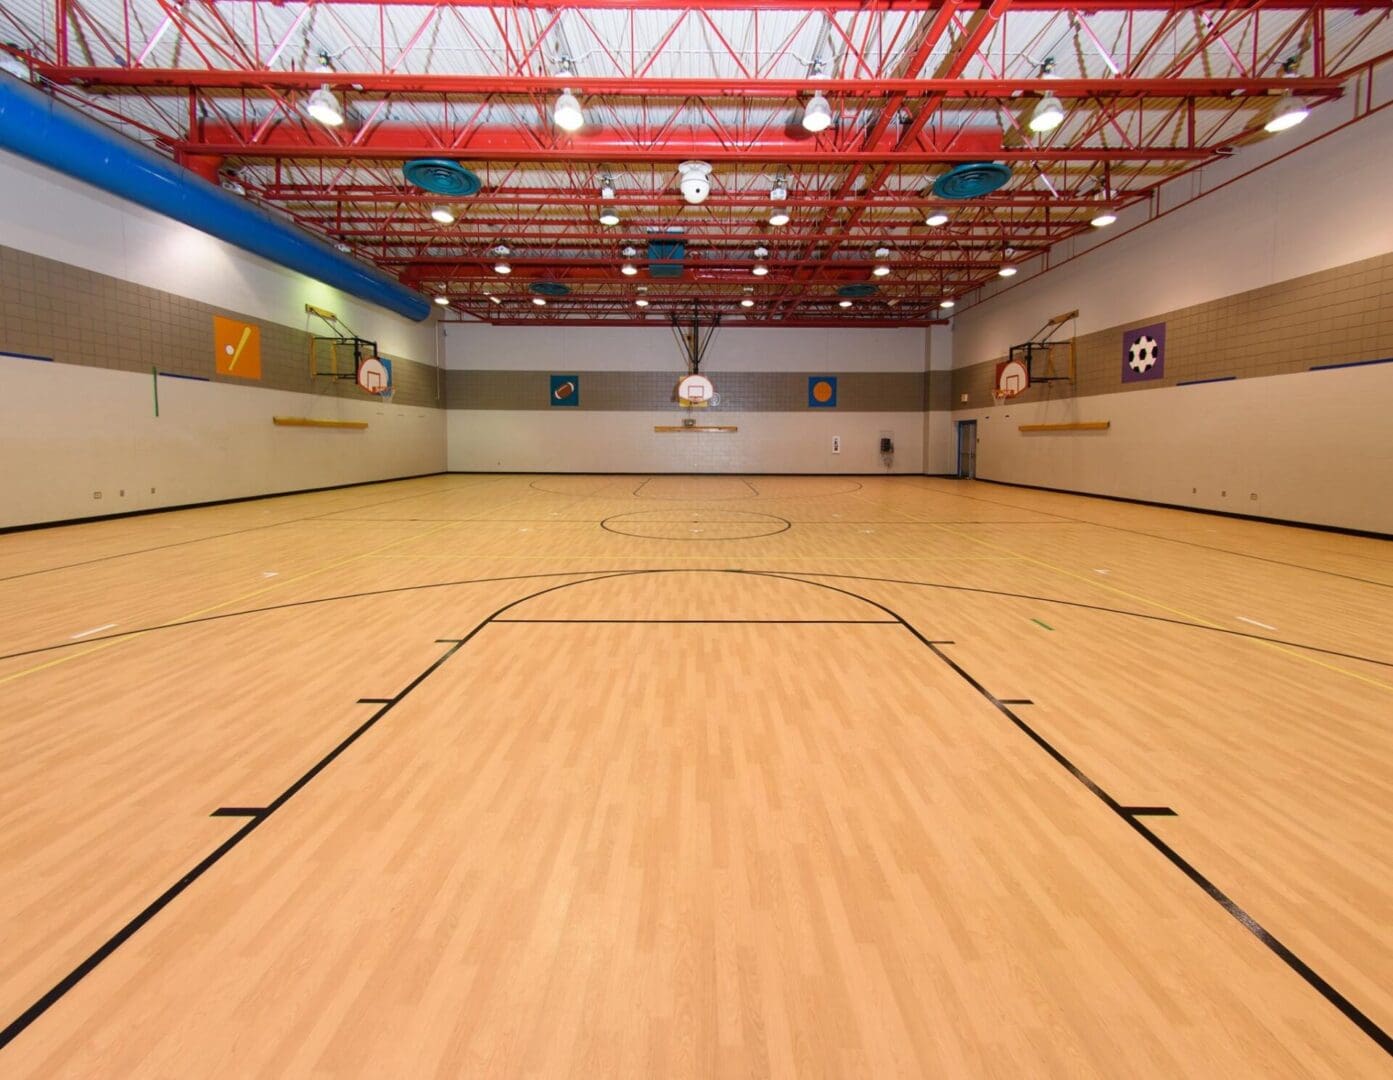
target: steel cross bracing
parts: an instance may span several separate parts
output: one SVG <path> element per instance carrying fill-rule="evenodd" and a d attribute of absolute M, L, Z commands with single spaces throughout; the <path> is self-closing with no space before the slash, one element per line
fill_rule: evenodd
<path fill-rule="evenodd" d="M 1151 198 L 1158 186 L 1256 139 L 1283 94 L 1317 105 L 1335 99 L 1393 53 L 1392 0 L 1185 0 L 933 0 L 717 0 L 660 7 L 638 0 L 387 3 L 364 0 L 0 0 L 0 44 L 56 95 L 428 291 L 447 293 L 462 314 L 497 321 L 654 320 L 692 300 L 758 324 L 916 324 L 939 316 L 938 301 L 964 296 L 993 278 L 1003 259 L 1023 259 L 1089 229 L 1092 217 Z M 406 183 L 400 165 L 418 156 L 465 162 L 483 181 L 479 194 L 450 203 L 456 222 L 441 226 L 429 214 L 442 200 Z M 931 195 L 932 180 L 957 162 L 1007 162 L 1014 178 L 988 197 L 950 204 Z M 678 195 L 676 163 L 693 157 L 713 164 L 713 194 L 698 207 Z M 687 245 L 682 278 L 649 278 L 647 241 L 681 237 Z M 577 93 L 587 114 L 584 130 L 569 136 L 551 124 L 551 104 L 564 88 Z M 326 85 L 342 104 L 348 122 L 332 130 L 306 116 L 307 95 Z M 1046 91 L 1062 101 L 1066 121 L 1048 134 L 1029 131 L 1030 114 Z M 836 122 L 815 136 L 797 122 L 814 88 L 826 95 Z M 572 295 L 534 306 L 526 284 L 545 277 L 570 284 Z M 839 308 L 837 287 L 872 282 L 879 293 Z M 768 224 L 774 185 L 786 187 L 787 226 Z M 619 213 L 619 226 L 598 224 L 603 206 Z M 935 209 L 951 215 L 942 227 L 923 223 Z M 512 274 L 494 273 L 504 244 Z"/>

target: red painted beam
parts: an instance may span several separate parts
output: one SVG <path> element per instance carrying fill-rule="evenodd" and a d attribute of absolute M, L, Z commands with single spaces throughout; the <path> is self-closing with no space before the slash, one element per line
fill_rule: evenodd
<path fill-rule="evenodd" d="M 638 146 L 626 135 L 603 133 L 562 140 L 542 146 L 524 130 L 499 128 L 455 146 L 430 129 L 378 125 L 358 144 L 340 142 L 321 128 L 277 125 L 253 143 L 251 133 L 212 123 L 205 125 L 198 137 L 174 142 L 176 152 L 255 159 L 402 160 L 423 156 L 452 158 L 456 160 L 551 163 L 602 162 L 606 163 L 679 162 L 695 156 L 711 162 L 756 162 L 846 165 L 848 152 L 831 144 L 791 137 L 765 136 L 744 147 L 734 146 L 715 136 L 687 131 L 652 147 Z M 1153 147 L 1134 149 L 1075 147 L 988 149 L 984 136 L 967 134 L 942 149 L 924 139 L 911 149 L 859 148 L 854 155 L 862 160 L 905 165 L 983 161 L 1176 161 L 1207 160 L 1215 155 L 1214 147 Z"/>
<path fill-rule="evenodd" d="M 1324 96 L 1341 92 L 1342 81 L 1334 77 L 1163 78 L 1013 78 L 991 79 L 931 78 L 827 79 L 660 78 L 440 75 L 224 69 L 129 68 L 60 66 L 37 62 L 34 67 L 50 82 L 105 88 L 173 88 L 311 91 L 327 84 L 336 91 L 372 94 L 399 93 L 525 97 L 570 89 L 583 97 L 755 97 L 785 99 L 806 96 L 814 87 L 830 95 L 847 95 L 861 100 L 892 95 L 969 99 L 1001 99 L 1050 91 L 1060 98 L 1155 96 L 1174 98 L 1202 98 L 1290 91 L 1299 95 Z"/>
<path fill-rule="evenodd" d="M 663 10 L 743 11 L 764 10 L 831 12 L 909 12 L 933 10 L 941 6 L 942 0 L 701 0 L 697 3 L 673 0 L 656 6 L 653 0 L 579 0 L 570 4 L 559 0 L 449 0 L 450 7 L 534 9 L 549 12 L 580 10 L 649 10 L 659 5 Z M 1070 0 L 1069 9 L 1086 13 L 1141 11 L 1151 12 L 1228 11 L 1235 7 L 1234 0 Z M 1393 9 L 1393 0 L 1262 0 L 1263 10 L 1328 10 L 1376 11 Z M 331 7 L 339 4 L 390 8 L 422 6 L 422 0 L 331 0 L 314 6 Z M 1059 0 L 1013 0 L 1012 10 L 1057 13 L 1061 6 Z M 966 0 L 958 6 L 966 12 L 990 7 L 990 0 Z M 220 5 L 224 0 L 210 0 Z"/>
<path fill-rule="evenodd" d="M 311 157 L 390 159 L 426 155 L 468 160 L 544 161 L 602 159 L 606 161 L 684 160 L 696 156 L 711 160 L 743 160 L 762 157 L 782 161 L 788 156 L 844 163 L 846 152 L 799 129 L 767 132 L 740 142 L 706 128 L 680 128 L 648 147 L 621 131 L 596 129 L 563 138 L 543 137 L 522 128 L 507 126 L 477 127 L 451 137 L 429 126 L 383 122 L 355 135 L 349 125 L 337 132 L 312 123 L 277 122 L 262 134 L 256 125 L 207 121 L 177 147 L 180 151 L 213 154 L 213 146 L 236 147 L 238 156 Z M 981 160 L 1001 154 L 1002 137 L 999 129 L 979 127 L 916 140 L 900 151 L 939 161 L 945 155 L 961 155 L 963 160 Z M 896 140 L 887 136 L 875 146 L 858 148 L 858 154 L 881 155 L 896 148 Z"/>
<path fill-rule="evenodd" d="M 279 203 L 309 203 L 330 201 L 345 204 L 435 205 L 445 201 L 459 207 L 473 207 L 510 205 L 536 207 L 599 206 L 598 192 L 520 187 L 486 189 L 467 199 L 451 200 L 416 189 L 392 186 L 276 184 L 256 190 L 256 196 L 263 201 Z M 1097 196 L 1077 197 L 1066 195 L 1057 198 L 1044 191 L 1009 191 L 971 200 L 967 203 L 925 196 L 924 189 L 908 190 L 885 190 L 866 198 L 851 196 L 841 200 L 828 196 L 806 196 L 792 190 L 785 203 L 797 218 L 798 211 L 840 207 L 892 211 L 898 209 L 940 207 L 948 211 L 964 208 L 1007 211 L 1017 209 L 1098 207 Z M 610 203 L 616 206 L 681 208 L 687 204 L 677 191 L 633 191 L 619 188 Z M 707 208 L 770 208 L 768 193 L 726 194 L 715 190 L 702 205 Z M 1113 201 L 1119 203 L 1142 197 L 1141 191 L 1114 190 Z"/>
<path fill-rule="evenodd" d="M 925 317 L 900 319 L 877 317 L 855 318 L 782 318 L 775 320 L 737 316 L 722 318 L 722 326 L 736 329 L 757 328 L 908 328 L 947 324 L 947 320 Z M 570 327 L 617 326 L 665 329 L 671 326 L 671 317 L 663 315 L 645 317 L 549 317 L 544 314 L 536 317 L 503 317 L 443 320 L 447 324 L 477 324 L 481 322 L 496 326 L 553 326 Z M 689 317 L 690 312 L 677 312 Z"/>

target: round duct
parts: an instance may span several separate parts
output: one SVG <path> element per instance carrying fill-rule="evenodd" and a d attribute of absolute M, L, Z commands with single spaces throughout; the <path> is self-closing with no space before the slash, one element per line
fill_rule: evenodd
<path fill-rule="evenodd" d="M 474 195 L 480 190 L 481 182 L 478 176 L 454 161 L 446 159 L 417 159 L 405 163 L 402 170 L 406 179 L 413 184 L 429 192 L 454 197 L 466 197 Z"/>
<path fill-rule="evenodd" d="M 1009 166 L 994 162 L 959 164 L 935 180 L 932 190 L 935 196 L 940 198 L 962 200 L 980 197 L 995 191 L 1010 180 L 1012 174 Z"/>

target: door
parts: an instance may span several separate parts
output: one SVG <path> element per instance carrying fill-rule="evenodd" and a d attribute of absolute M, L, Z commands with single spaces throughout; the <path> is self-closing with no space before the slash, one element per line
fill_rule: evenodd
<path fill-rule="evenodd" d="M 976 421 L 959 421 L 957 425 L 958 437 L 958 465 L 957 474 L 959 478 L 975 478 L 976 472 L 976 452 L 977 444 Z"/>

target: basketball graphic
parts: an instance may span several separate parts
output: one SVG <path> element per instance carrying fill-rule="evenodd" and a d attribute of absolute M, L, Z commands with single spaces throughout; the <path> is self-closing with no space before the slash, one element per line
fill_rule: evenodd
<path fill-rule="evenodd" d="M 810 376 L 808 380 L 808 389 L 807 404 L 809 408 L 837 408 L 837 376 Z"/>

